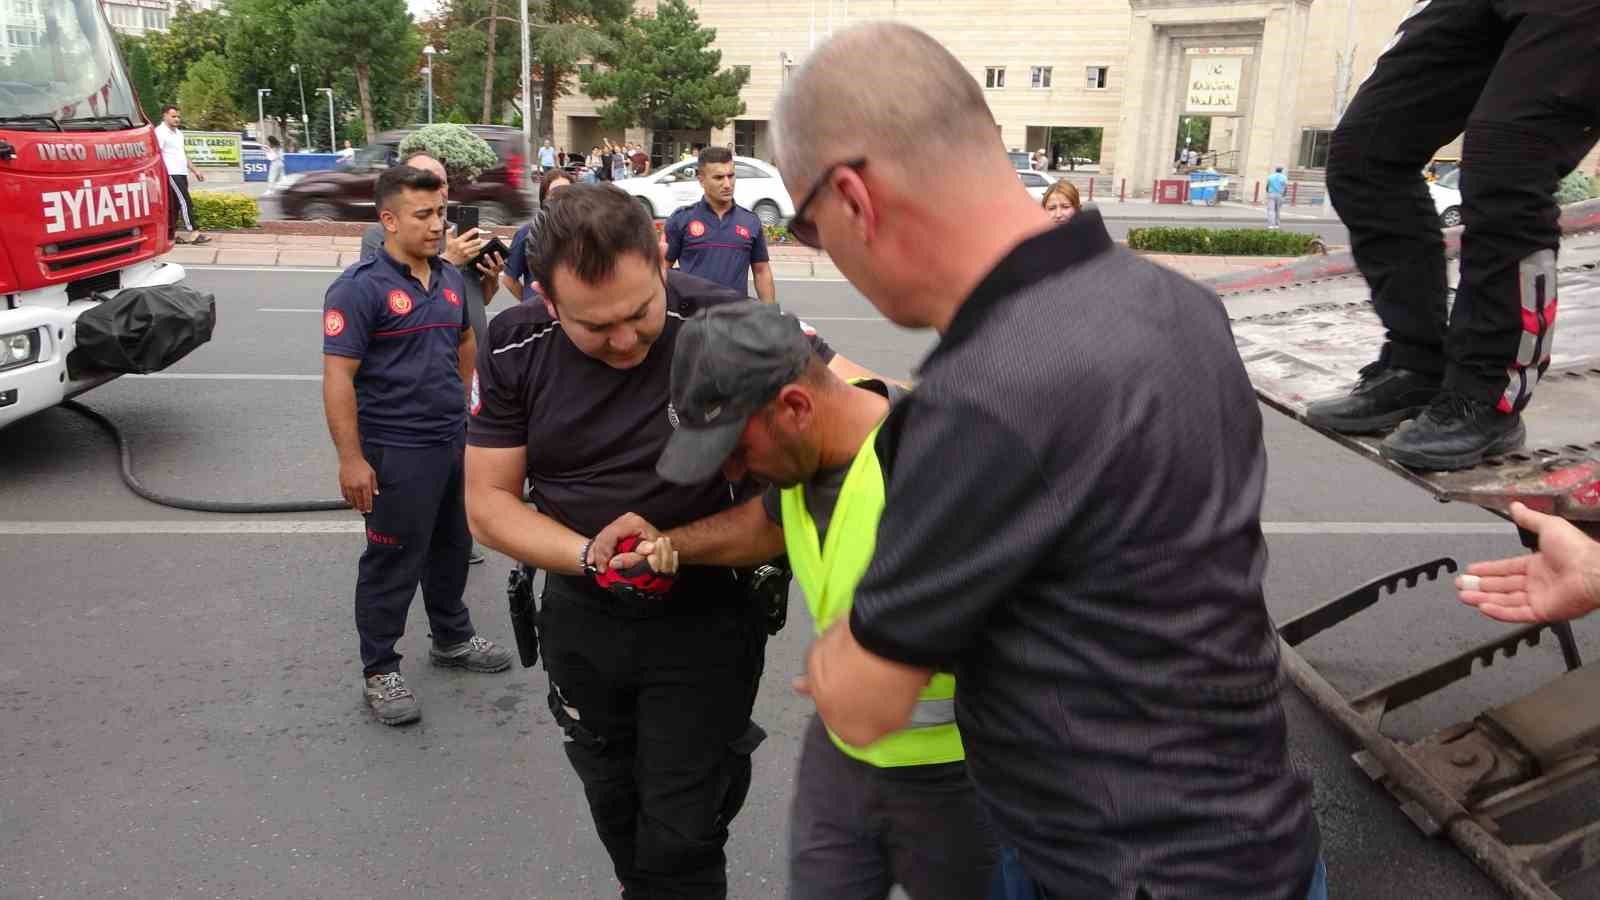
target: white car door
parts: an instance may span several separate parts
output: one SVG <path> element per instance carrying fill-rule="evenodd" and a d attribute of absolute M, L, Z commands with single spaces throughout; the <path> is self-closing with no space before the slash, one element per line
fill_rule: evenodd
<path fill-rule="evenodd" d="M 674 205 L 666 212 L 669 214 L 679 208 L 696 203 L 704 196 L 704 192 L 696 176 L 697 166 L 691 162 L 676 168 L 669 173 L 666 180 L 668 182 L 667 191 Z"/>
<path fill-rule="evenodd" d="M 762 201 L 772 198 L 772 179 L 764 171 L 745 163 L 736 163 L 735 201 L 739 206 L 752 210 Z"/>
<path fill-rule="evenodd" d="M 1017 174 L 1023 185 L 1027 190 L 1030 196 L 1037 200 L 1042 200 L 1044 194 L 1050 185 L 1050 180 L 1038 172 L 1020 171 Z"/>

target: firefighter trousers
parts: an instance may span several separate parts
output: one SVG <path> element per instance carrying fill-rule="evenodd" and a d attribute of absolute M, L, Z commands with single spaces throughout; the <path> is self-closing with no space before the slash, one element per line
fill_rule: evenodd
<path fill-rule="evenodd" d="M 670 605 L 665 613 L 614 597 L 580 579 L 549 577 L 539 615 L 542 654 L 550 681 L 549 707 L 565 735 L 564 750 L 582 782 L 598 833 L 613 862 L 624 900 L 723 900 L 727 895 L 725 848 L 731 822 L 742 807 L 751 782 L 751 753 L 766 735 L 750 720 L 766 646 L 765 614 L 723 570 L 723 579 L 681 576 L 670 597 L 643 603 Z"/>
<path fill-rule="evenodd" d="M 433 641 L 442 646 L 462 643 L 475 635 L 463 598 L 472 543 L 465 512 L 463 464 L 465 440 L 463 435 L 446 444 L 421 447 L 398 447 L 363 442 L 363 454 L 378 476 L 379 491 L 366 518 L 367 547 L 360 559 L 355 597 L 355 616 L 365 676 L 397 671 L 401 657 L 394 647 L 403 634 L 410 605 L 420 583 Z"/>
<path fill-rule="evenodd" d="M 1371 287 L 1374 304 L 1388 331 L 1382 357 L 1391 365 L 1444 375 L 1446 387 L 1513 413 L 1524 408 L 1549 360 L 1557 304 L 1555 261 L 1560 236 L 1554 190 L 1600 137 L 1600 0 L 1427 0 L 1417 3 L 1352 100 L 1332 139 L 1326 178 L 1332 202 L 1350 232 L 1356 263 Z M 1438 149 L 1463 132 L 1461 274 L 1453 308 L 1447 313 L 1446 266 L 1438 215 L 1420 171 Z"/>

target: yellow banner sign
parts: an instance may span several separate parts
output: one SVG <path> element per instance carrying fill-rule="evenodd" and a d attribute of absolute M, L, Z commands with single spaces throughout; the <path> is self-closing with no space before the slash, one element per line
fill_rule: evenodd
<path fill-rule="evenodd" d="M 241 163 L 241 138 L 239 134 L 227 132 L 206 132 L 187 131 L 183 133 L 185 150 L 191 164 L 197 167 L 239 167 Z"/>
<path fill-rule="evenodd" d="M 1190 114 L 1233 114 L 1238 112 L 1240 86 L 1242 78 L 1243 58 L 1236 56 L 1197 57 L 1191 60 L 1187 92 L 1186 112 Z"/>

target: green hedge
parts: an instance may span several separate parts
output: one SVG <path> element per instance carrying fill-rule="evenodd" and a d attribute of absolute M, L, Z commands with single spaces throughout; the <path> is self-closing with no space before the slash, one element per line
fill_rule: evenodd
<path fill-rule="evenodd" d="M 191 196 L 196 226 L 202 230 L 252 228 L 257 225 L 258 208 L 255 200 L 245 195 L 215 192 L 194 192 Z"/>
<path fill-rule="evenodd" d="M 1219 229 L 1168 227 L 1150 227 L 1130 230 L 1127 241 L 1130 248 L 1143 251 L 1183 254 L 1236 256 L 1303 256 L 1311 251 L 1316 235 L 1261 229 Z"/>
<path fill-rule="evenodd" d="M 1582 172 L 1575 170 L 1564 178 L 1560 184 L 1556 196 L 1557 202 L 1563 205 L 1580 202 L 1600 196 L 1600 179 L 1591 178 Z"/>
<path fill-rule="evenodd" d="M 770 244 L 784 244 L 789 243 L 793 240 L 788 231 L 787 227 L 783 225 L 768 225 L 764 227 L 764 233 L 766 241 Z"/>

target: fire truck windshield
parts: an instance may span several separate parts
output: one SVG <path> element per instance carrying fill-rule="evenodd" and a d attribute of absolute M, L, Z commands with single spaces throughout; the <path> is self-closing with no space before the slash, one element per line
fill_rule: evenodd
<path fill-rule="evenodd" d="M 0 128 L 53 131 L 102 130 L 131 127 L 143 121 L 110 30 L 96 0 L 35 0 L 11 4 L 5 30 L 0 33 Z"/>

